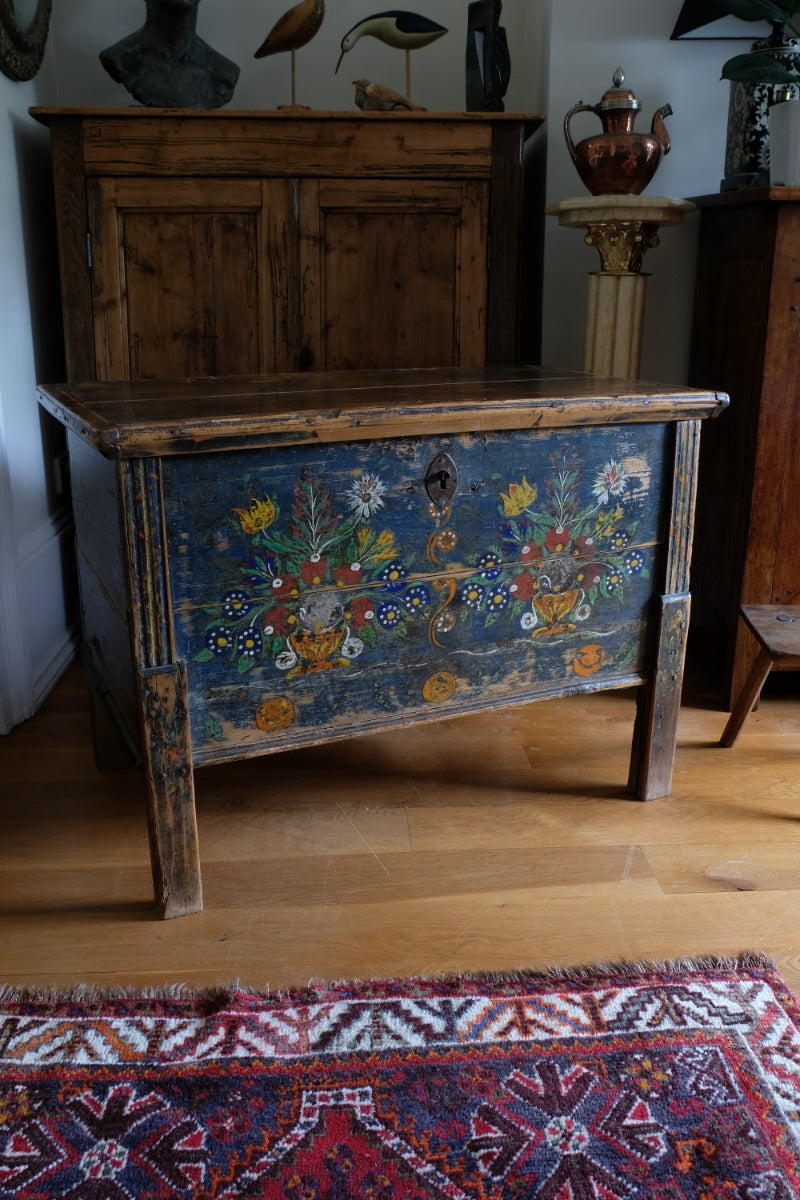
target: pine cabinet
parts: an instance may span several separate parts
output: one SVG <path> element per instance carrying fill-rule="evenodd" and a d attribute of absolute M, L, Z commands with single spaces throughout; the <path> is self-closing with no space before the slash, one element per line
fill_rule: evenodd
<path fill-rule="evenodd" d="M 697 513 L 692 571 L 693 637 L 715 670 L 718 696 L 729 709 L 741 690 L 759 646 L 739 616 L 740 605 L 788 604 L 800 601 L 800 559 L 796 550 L 800 520 L 800 365 L 797 348 L 800 325 L 800 188 L 777 187 L 743 190 L 700 198 L 701 219 L 693 335 L 689 382 L 697 387 L 717 387 L 730 394 L 730 408 L 722 420 L 704 427 L 700 462 Z"/>
<path fill-rule="evenodd" d="M 466 367 L 539 360 L 540 204 L 526 204 L 526 145 L 542 118 L 507 114 L 205 112 L 144 109 L 98 110 L 32 109 L 51 129 L 68 371 L 71 379 L 175 378 L 357 368 Z"/>

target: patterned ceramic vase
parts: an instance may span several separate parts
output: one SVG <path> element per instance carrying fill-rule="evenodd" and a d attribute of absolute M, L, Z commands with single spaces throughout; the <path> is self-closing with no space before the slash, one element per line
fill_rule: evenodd
<path fill-rule="evenodd" d="M 730 85 L 730 95 L 728 115 L 724 187 L 730 188 L 768 181 L 769 163 L 769 109 L 777 99 L 778 85 L 754 85 L 733 80 Z M 754 42 L 750 48 L 775 58 L 790 70 L 800 71 L 800 39 L 781 36 L 779 41 L 774 37 Z"/>

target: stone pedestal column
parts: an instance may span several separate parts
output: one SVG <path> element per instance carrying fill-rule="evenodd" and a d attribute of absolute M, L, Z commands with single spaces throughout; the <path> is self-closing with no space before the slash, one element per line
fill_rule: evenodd
<path fill-rule="evenodd" d="M 585 243 L 596 247 L 600 255 L 602 269 L 589 275 L 583 370 L 596 375 L 635 379 L 639 373 L 647 275 L 641 271 L 645 251 L 659 244 L 658 230 L 661 226 L 679 224 L 695 206 L 689 201 L 634 195 L 602 195 L 565 199 L 547 209 L 548 214 L 558 216 L 561 225 L 573 228 L 586 228 Z"/>

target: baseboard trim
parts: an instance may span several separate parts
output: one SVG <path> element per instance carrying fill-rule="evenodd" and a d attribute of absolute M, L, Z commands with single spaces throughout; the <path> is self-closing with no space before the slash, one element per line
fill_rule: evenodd
<path fill-rule="evenodd" d="M 77 657 L 80 643 L 80 626 L 76 623 L 71 626 L 51 649 L 49 653 L 43 661 L 32 666 L 31 691 L 33 710 L 38 708 L 58 681 L 64 672 Z"/>

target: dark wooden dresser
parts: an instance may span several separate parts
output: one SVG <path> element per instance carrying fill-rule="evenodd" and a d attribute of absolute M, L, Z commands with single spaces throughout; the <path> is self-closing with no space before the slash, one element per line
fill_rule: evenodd
<path fill-rule="evenodd" d="M 730 408 L 724 419 L 703 428 L 692 578 L 693 607 L 692 639 L 714 667 L 720 701 L 730 709 L 744 683 L 759 647 L 739 616 L 740 605 L 790 604 L 800 600 L 800 251 L 800 188 L 773 187 L 707 196 L 695 200 L 702 210 L 689 384 L 720 388 L 730 394 Z"/>

